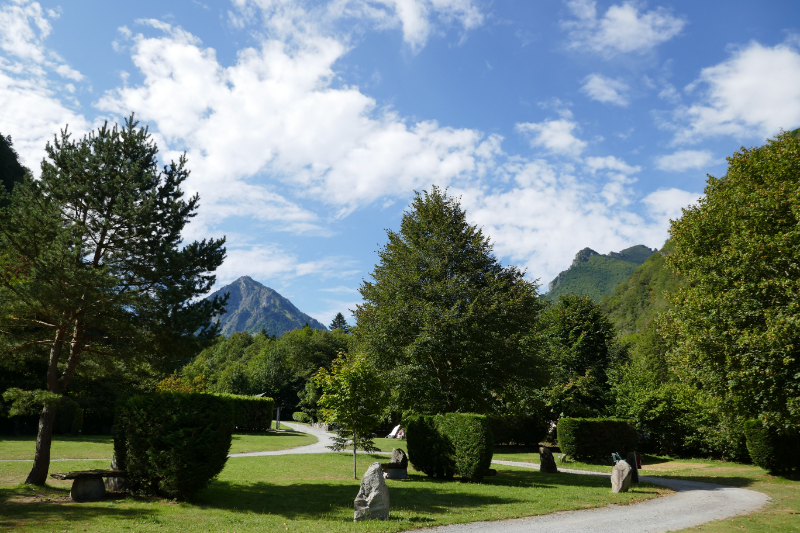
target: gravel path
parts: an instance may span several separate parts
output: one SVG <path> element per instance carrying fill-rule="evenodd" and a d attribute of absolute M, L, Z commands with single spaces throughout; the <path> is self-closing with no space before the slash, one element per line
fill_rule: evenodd
<path fill-rule="evenodd" d="M 288 423 L 281 421 L 281 425 L 284 425 L 296 431 L 312 434 L 317 437 L 318 442 L 313 444 L 287 449 L 271 451 L 253 452 L 230 454 L 229 457 L 251 457 L 277 455 L 298 454 L 323 453 L 329 453 L 332 451 L 326 447 L 331 445 L 333 434 L 327 432 L 321 429 L 301 424 Z"/>

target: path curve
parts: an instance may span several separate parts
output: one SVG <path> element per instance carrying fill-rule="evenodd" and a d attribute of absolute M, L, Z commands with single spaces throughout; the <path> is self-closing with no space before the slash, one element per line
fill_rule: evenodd
<path fill-rule="evenodd" d="M 250 457 L 295 454 L 324 453 L 329 453 L 332 451 L 326 447 L 332 445 L 333 441 L 333 434 L 325 431 L 321 429 L 306 425 L 281 422 L 281 425 L 285 425 L 296 431 L 311 434 L 318 438 L 318 442 L 311 444 L 288 449 L 269 451 L 240 453 L 230 454 L 229 457 Z"/>

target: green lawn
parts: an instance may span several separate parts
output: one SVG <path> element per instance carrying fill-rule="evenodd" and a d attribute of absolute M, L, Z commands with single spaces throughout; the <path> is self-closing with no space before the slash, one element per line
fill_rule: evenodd
<path fill-rule="evenodd" d="M 378 448 L 383 452 L 391 452 L 394 448 L 398 448 L 404 450 L 407 454 L 407 446 L 405 440 L 397 439 L 376 438 L 372 440 Z"/>
<path fill-rule="evenodd" d="M 352 456 L 343 453 L 231 458 L 217 480 L 190 503 L 179 503 L 152 498 L 123 497 L 99 502 L 77 504 L 68 499 L 69 482 L 55 481 L 45 490 L 16 485 L 25 478 L 29 465 L 24 463 L 0 463 L 0 530 L 29 531 L 195 531 L 258 532 L 282 530 L 319 532 L 340 531 L 398 531 L 445 524 L 516 517 L 601 506 L 611 503 L 627 504 L 647 499 L 667 491 L 653 486 L 644 486 L 626 494 L 611 494 L 608 479 L 566 474 L 551 475 L 510 467 L 498 467 L 498 477 L 487 478 L 483 485 L 432 480 L 411 470 L 409 480 L 389 481 L 391 500 L 391 519 L 387 522 L 353 523 L 353 502 L 360 481 L 352 479 Z M 59 471 L 106 467 L 105 462 L 64 462 L 56 464 Z M 359 456 L 359 473 L 364 472 L 371 461 L 383 461 L 385 456 Z"/>
<path fill-rule="evenodd" d="M 113 436 L 63 436 L 59 435 L 53 437 L 51 452 L 51 459 L 103 459 L 109 462 L 113 454 Z M 292 448 L 317 443 L 317 438 L 310 434 L 292 431 L 255 434 L 234 434 L 230 453 L 239 453 L 261 451 L 269 451 Z M 0 436 L 0 460 L 19 459 L 32 459 L 35 451 L 35 436 L 12 437 Z"/>
<path fill-rule="evenodd" d="M 496 446 L 494 452 L 493 459 L 500 460 L 540 463 L 540 458 L 539 453 L 534 453 L 530 447 L 514 446 Z M 611 473 L 613 465 L 602 461 L 584 462 L 568 459 L 562 463 L 560 453 L 554 453 L 556 463 L 559 468 L 563 468 Z M 646 460 L 644 465 L 646 469 Z"/>

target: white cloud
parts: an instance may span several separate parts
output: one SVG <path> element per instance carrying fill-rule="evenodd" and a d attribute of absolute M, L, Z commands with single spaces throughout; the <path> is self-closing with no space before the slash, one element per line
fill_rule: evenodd
<path fill-rule="evenodd" d="M 674 16 L 667 10 L 661 7 L 641 13 L 636 3 L 627 2 L 609 7 L 603 16 L 598 16 L 595 0 L 568 0 L 566 3 L 575 19 L 561 21 L 562 27 L 568 30 L 570 38 L 569 46 L 575 49 L 590 50 L 608 58 L 620 53 L 644 53 L 678 35 L 687 22 L 683 19 Z"/>
<path fill-rule="evenodd" d="M 683 208 L 696 204 L 698 200 L 702 197 L 702 193 L 693 193 L 674 188 L 657 190 L 643 198 L 642 202 L 647 205 L 651 214 L 666 228 L 668 225 L 668 220 L 675 220 L 681 217 Z"/>
<path fill-rule="evenodd" d="M 607 156 L 605 157 L 590 157 L 586 158 L 585 162 L 593 174 L 600 170 L 606 169 L 619 172 L 625 175 L 633 174 L 641 171 L 641 167 L 628 165 L 626 162 L 613 156 Z"/>
<path fill-rule="evenodd" d="M 698 79 L 687 87 L 687 92 L 700 91 L 700 99 L 691 106 L 678 108 L 675 113 L 677 133 L 674 140 L 676 144 L 693 142 L 706 136 L 728 135 L 740 138 L 766 137 L 776 135 L 781 128 L 789 130 L 800 126 L 800 54 L 796 48 L 785 44 L 769 47 L 754 42 L 734 52 L 729 59 L 719 64 L 703 69 Z"/>
<path fill-rule="evenodd" d="M 530 137 L 530 143 L 532 147 L 541 147 L 552 153 L 576 157 L 580 155 L 587 145 L 585 141 L 578 139 L 572 132 L 579 128 L 576 122 L 563 118 L 556 120 L 550 120 L 539 123 L 519 123 L 515 126 L 518 131 Z"/>
<path fill-rule="evenodd" d="M 676 172 L 681 172 L 693 169 L 700 169 L 715 163 L 712 153 L 707 150 L 683 150 L 667 155 L 656 157 L 656 167 L 661 170 Z"/>
<path fill-rule="evenodd" d="M 629 86 L 624 82 L 603 76 L 600 74 L 595 73 L 588 76 L 584 79 L 584 84 L 581 88 L 581 91 L 593 99 L 600 102 L 624 107 L 628 105 L 629 101 L 626 93 L 629 91 Z"/>
<path fill-rule="evenodd" d="M 17 0 L 12 3 L 0 6 L 0 110 L 0 131 L 5 135 L 11 135 L 16 149 L 22 160 L 36 175 L 39 171 L 39 163 L 44 156 L 45 144 L 68 123 L 70 131 L 77 136 L 90 129 L 87 120 L 68 103 L 76 87 L 70 83 L 54 82 L 49 79 L 48 73 L 54 73 L 74 81 L 80 81 L 84 78 L 79 72 L 71 68 L 53 51 L 46 47 L 45 40 L 53 29 L 48 18 L 58 18 L 58 12 L 50 10 L 46 14 L 39 3 Z"/>

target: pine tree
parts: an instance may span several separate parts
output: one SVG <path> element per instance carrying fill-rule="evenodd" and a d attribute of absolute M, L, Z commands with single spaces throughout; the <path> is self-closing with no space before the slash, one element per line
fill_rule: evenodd
<path fill-rule="evenodd" d="M 332 331 L 336 329 L 342 329 L 345 333 L 349 333 L 349 328 L 344 316 L 340 311 L 335 317 L 329 326 L 329 329 Z"/>
<path fill-rule="evenodd" d="M 167 353 L 181 354 L 218 336 L 211 317 L 223 313 L 226 298 L 197 301 L 196 297 L 207 292 L 216 281 L 213 273 L 225 257 L 224 238 L 182 244 L 181 232 L 198 208 L 198 196 L 184 199 L 180 186 L 189 177 L 185 156 L 159 170 L 157 150 L 146 128 L 139 128 L 131 115 L 123 127 L 103 127 L 75 142 L 65 130 L 46 147 L 47 159 L 42 162 L 41 180 L 27 180 L 15 186 L 8 205 L 0 210 L 0 333 L 16 352 L 32 350 L 47 358 L 46 388 L 52 393 L 63 394 L 80 363 L 100 369 L 122 364 L 129 357 L 155 358 Z M 48 471 L 55 407 L 45 404 L 40 417 L 34 465 L 25 483 L 44 485 Z"/>

